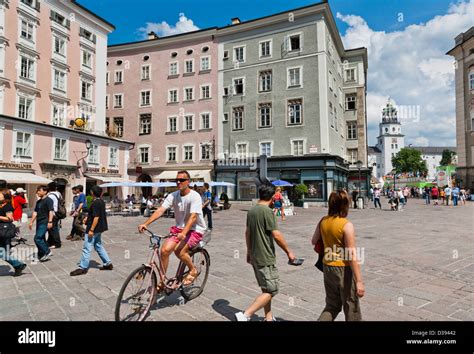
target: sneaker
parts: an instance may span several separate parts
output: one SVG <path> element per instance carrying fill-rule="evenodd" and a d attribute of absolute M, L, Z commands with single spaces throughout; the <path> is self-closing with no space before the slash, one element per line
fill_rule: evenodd
<path fill-rule="evenodd" d="M 87 270 L 85 269 L 79 268 L 75 270 L 70 273 L 70 276 L 74 276 L 83 275 L 87 273 Z"/>
<path fill-rule="evenodd" d="M 245 315 L 243 312 L 239 312 L 234 314 L 236 321 L 240 321 L 247 322 L 251 320 L 247 317 Z"/>
<path fill-rule="evenodd" d="M 272 318 L 271 322 L 276 322 L 277 320 L 273 315 Z M 263 322 L 267 322 L 267 319 L 265 318 L 261 321 Z"/>
<path fill-rule="evenodd" d="M 113 264 L 111 263 L 108 264 L 103 266 L 98 269 L 102 270 L 113 270 Z"/>
<path fill-rule="evenodd" d="M 48 260 L 50 260 L 48 259 L 52 256 L 52 252 L 50 251 L 49 250 L 48 254 L 47 254 L 40 258 L 40 262 L 44 262 Z"/>
<path fill-rule="evenodd" d="M 23 270 L 25 269 L 27 265 L 25 264 L 24 264 L 19 267 L 15 268 L 15 272 L 14 275 L 16 277 L 21 275 Z"/>

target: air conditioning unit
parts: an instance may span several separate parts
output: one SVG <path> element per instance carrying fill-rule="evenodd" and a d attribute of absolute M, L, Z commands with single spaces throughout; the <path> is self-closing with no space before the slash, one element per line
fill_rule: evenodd
<path fill-rule="evenodd" d="M 223 118 L 223 122 L 228 122 L 229 120 L 229 113 L 224 113 Z"/>
<path fill-rule="evenodd" d="M 228 60 L 229 58 L 229 52 L 230 51 L 226 50 L 224 52 L 223 60 Z"/>

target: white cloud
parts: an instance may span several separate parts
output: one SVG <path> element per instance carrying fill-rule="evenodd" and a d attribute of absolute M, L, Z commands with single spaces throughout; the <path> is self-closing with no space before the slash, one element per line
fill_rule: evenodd
<path fill-rule="evenodd" d="M 140 36 L 144 39 L 146 39 L 149 32 L 154 31 L 158 36 L 163 37 L 194 31 L 199 30 L 199 28 L 194 24 L 193 20 L 187 18 L 184 13 L 180 13 L 178 22 L 173 26 L 164 21 L 160 23 L 147 22 L 145 27 L 142 27 L 137 30 L 142 34 Z"/>
<path fill-rule="evenodd" d="M 454 39 L 459 33 L 464 32 L 472 26 L 474 15 L 474 0 L 465 0 L 449 6 L 446 14 L 434 17 L 425 23 L 410 25 L 401 31 L 388 32 L 372 30 L 361 16 L 337 14 L 337 18 L 350 25 L 343 37 L 345 48 L 367 47 L 369 56 L 367 106 L 369 141 L 371 145 L 375 144 L 380 119 L 380 111 L 389 96 L 399 105 L 414 107 L 420 106 L 420 119 L 402 120 L 402 130 L 406 137 L 406 145 L 410 144 L 449 146 L 455 146 L 455 111 L 454 58 L 444 54 L 454 46 Z"/>

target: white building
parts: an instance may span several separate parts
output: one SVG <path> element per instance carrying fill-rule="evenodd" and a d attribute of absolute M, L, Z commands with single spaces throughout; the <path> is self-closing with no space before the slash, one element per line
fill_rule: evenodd
<path fill-rule="evenodd" d="M 444 150 L 450 150 L 456 152 L 456 148 L 454 147 L 410 147 L 420 152 L 422 158 L 426 163 L 428 170 L 427 180 L 433 181 L 436 177 L 436 171 L 440 164 L 442 158 L 442 154 Z M 457 155 L 454 158 L 453 164 L 456 164 L 457 160 Z"/>

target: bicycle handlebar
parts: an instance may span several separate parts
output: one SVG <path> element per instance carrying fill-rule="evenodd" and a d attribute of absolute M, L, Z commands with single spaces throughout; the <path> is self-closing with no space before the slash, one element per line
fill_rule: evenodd
<path fill-rule="evenodd" d="M 161 238 L 162 239 L 167 238 L 173 236 L 177 235 L 175 234 L 170 233 L 166 235 L 161 235 L 155 234 L 149 230 L 147 229 L 145 229 L 144 232 L 147 232 L 150 236 L 151 237 Z"/>

